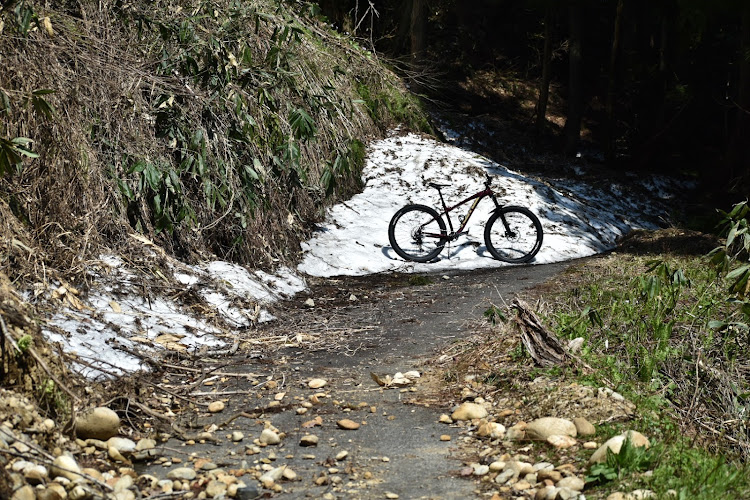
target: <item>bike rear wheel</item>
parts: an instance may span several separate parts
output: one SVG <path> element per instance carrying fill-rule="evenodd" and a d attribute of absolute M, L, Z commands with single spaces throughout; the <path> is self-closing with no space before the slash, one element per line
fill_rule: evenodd
<path fill-rule="evenodd" d="M 389 241 L 394 251 L 401 257 L 409 261 L 422 262 L 428 262 L 434 260 L 444 248 L 447 234 L 446 225 L 436 210 L 428 206 L 413 204 L 404 207 L 397 211 L 391 219 L 388 230 Z"/>
<path fill-rule="evenodd" d="M 485 241 L 487 248 L 492 256 L 499 260 L 510 263 L 525 263 L 533 259 L 541 247 L 543 238 L 542 226 L 538 218 L 529 210 L 523 207 L 513 206 L 508 206 L 495 211 L 488 221 L 485 227 Z"/>

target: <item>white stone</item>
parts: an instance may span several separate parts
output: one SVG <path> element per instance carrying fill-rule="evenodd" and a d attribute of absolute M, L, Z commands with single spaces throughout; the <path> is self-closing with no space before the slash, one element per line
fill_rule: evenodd
<path fill-rule="evenodd" d="M 567 488 L 578 491 L 582 491 L 585 485 L 583 480 L 576 476 L 571 476 L 563 478 L 555 484 L 559 488 Z"/>
<path fill-rule="evenodd" d="M 528 423 L 525 429 L 527 439 L 538 440 L 545 441 L 550 435 L 561 435 L 565 436 L 576 437 L 577 433 L 575 425 L 570 421 L 565 419 L 553 417 L 544 417 Z"/>
<path fill-rule="evenodd" d="M 636 431 L 631 430 L 617 436 L 615 436 L 607 441 L 596 450 L 589 460 L 589 464 L 602 463 L 606 460 L 607 449 L 610 449 L 614 453 L 618 455 L 627 435 L 629 434 L 631 443 L 634 447 L 642 447 L 649 448 L 650 443 L 647 437 Z"/>
<path fill-rule="evenodd" d="M 129 454 L 135 451 L 137 446 L 135 442 L 127 438 L 113 437 L 107 440 L 107 448 L 114 448 L 118 451 L 123 454 Z"/>
<path fill-rule="evenodd" d="M 53 465 L 50 471 L 50 476 L 53 478 L 58 477 L 62 477 L 71 481 L 75 481 L 82 476 L 80 476 L 81 470 L 75 459 L 67 454 L 63 454 L 55 458 Z"/>
<path fill-rule="evenodd" d="M 261 435 L 259 439 L 261 443 L 270 445 L 274 445 L 279 444 L 281 440 L 279 435 L 271 429 L 264 429 L 261 433 Z"/>
<path fill-rule="evenodd" d="M 459 420 L 466 420 L 481 419 L 486 417 L 488 413 L 485 407 L 481 405 L 469 402 L 464 402 L 452 413 L 451 417 L 454 421 Z"/>
<path fill-rule="evenodd" d="M 195 479 L 197 475 L 195 469 L 188 467 L 179 467 L 169 471 L 167 474 L 168 479 L 184 481 L 184 480 L 189 481 Z"/>

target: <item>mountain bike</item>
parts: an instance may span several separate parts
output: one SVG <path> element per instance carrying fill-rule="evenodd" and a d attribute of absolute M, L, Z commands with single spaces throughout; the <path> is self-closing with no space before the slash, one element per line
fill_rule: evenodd
<path fill-rule="evenodd" d="M 429 206 L 420 204 L 409 204 L 398 210 L 391 219 L 388 229 L 388 237 L 393 250 L 401 257 L 407 260 L 417 262 L 429 262 L 435 260 L 447 242 L 457 240 L 460 236 L 468 233 L 465 229 L 479 202 L 486 197 L 491 198 L 495 207 L 485 225 L 484 238 L 487 249 L 494 258 L 509 263 L 525 263 L 533 259 L 542 245 L 543 231 L 540 221 L 529 209 L 519 206 L 503 206 L 498 200 L 497 195 L 491 188 L 492 178 L 488 174 L 484 183 L 484 189 L 449 207 L 443 196 L 442 189 L 451 185 L 428 182 L 429 187 L 437 190 L 442 206 L 441 213 Z M 470 201 L 474 201 L 465 216 L 459 216 L 460 225 L 456 231 L 449 213 Z M 443 216 L 448 223 L 448 232 Z"/>

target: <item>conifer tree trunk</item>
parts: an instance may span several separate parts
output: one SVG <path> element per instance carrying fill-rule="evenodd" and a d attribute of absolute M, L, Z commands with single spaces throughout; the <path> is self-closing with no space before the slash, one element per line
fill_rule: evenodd
<path fill-rule="evenodd" d="M 577 2 L 570 6 L 569 15 L 570 32 L 569 43 L 569 73 L 568 110 L 564 133 L 565 143 L 565 152 L 570 154 L 576 151 L 580 141 L 581 124 L 583 114 L 584 96 L 582 39 L 584 30 L 584 10 L 581 4 Z"/>
<path fill-rule="evenodd" d="M 427 14 L 425 0 L 412 0 L 411 31 L 411 60 L 414 65 L 418 66 L 422 63 L 424 55 L 426 42 L 426 34 Z"/>
<path fill-rule="evenodd" d="M 609 64 L 608 85 L 605 108 L 606 112 L 606 157 L 609 162 L 613 161 L 615 157 L 615 148 L 616 132 L 614 108 L 614 104 L 617 86 L 617 63 L 619 52 L 622 15 L 624 0 L 618 0 L 616 10 Z"/>
<path fill-rule="evenodd" d="M 750 4 L 746 3 L 742 8 L 742 29 L 739 66 L 739 83 L 737 99 L 736 122 L 733 138 L 730 144 L 729 159 L 729 182 L 733 181 L 738 177 L 742 179 L 745 189 L 750 185 Z"/>
<path fill-rule="evenodd" d="M 542 133 L 545 127 L 546 121 L 546 113 L 549 96 L 549 89 L 551 78 L 552 37 L 552 7 L 548 7 L 545 12 L 544 31 L 544 46 L 542 60 L 542 78 L 536 110 L 536 127 L 537 133 Z"/>

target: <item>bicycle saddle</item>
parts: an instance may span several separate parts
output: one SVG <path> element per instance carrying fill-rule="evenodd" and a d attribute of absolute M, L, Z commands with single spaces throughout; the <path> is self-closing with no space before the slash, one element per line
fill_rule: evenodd
<path fill-rule="evenodd" d="M 443 187 L 448 187 L 451 185 L 449 184 L 442 184 L 430 182 L 429 184 L 428 182 L 428 186 L 434 188 L 439 189 Z"/>

